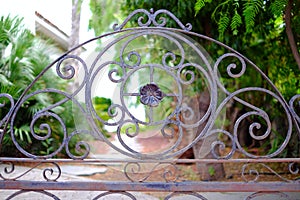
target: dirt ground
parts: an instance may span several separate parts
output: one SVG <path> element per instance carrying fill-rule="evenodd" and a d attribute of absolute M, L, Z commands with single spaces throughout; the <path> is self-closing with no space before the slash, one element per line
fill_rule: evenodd
<path fill-rule="evenodd" d="M 90 178 L 98 180 L 106 180 L 139 181 L 202 181 L 197 170 L 196 164 L 175 164 L 177 165 L 152 163 L 129 164 L 115 163 L 106 165 L 107 169 L 106 173 L 102 174 L 96 174 L 90 177 Z M 223 165 L 225 173 L 223 177 L 213 177 L 218 181 L 234 182 L 235 181 L 285 181 L 299 179 L 299 174 L 294 174 L 290 173 L 288 163 L 276 163 L 258 164 L 236 163 L 225 163 Z M 132 148 L 138 151 L 145 153 L 154 152 L 167 148 L 170 142 L 168 139 L 158 135 L 153 135 L 149 138 L 149 133 L 141 137 L 136 137 L 132 143 L 129 142 Z M 96 149 L 93 153 L 97 155 L 107 153 L 111 151 L 111 147 L 105 144 L 98 145 L 97 142 L 91 145 L 101 147 Z M 232 158 L 242 158 L 245 157 L 238 152 L 237 151 Z M 229 147 L 220 153 L 225 154 L 229 152 Z M 111 141 L 115 140 L 112 136 Z M 212 177 L 214 175 L 212 170 Z M 138 145 L 134 147 L 137 143 Z"/>
<path fill-rule="evenodd" d="M 107 162 L 105 163 L 94 163 L 84 164 L 84 165 L 102 168 L 104 167 L 107 169 L 105 173 L 97 173 L 85 177 L 96 180 L 119 181 L 138 181 L 136 182 L 153 181 L 202 181 L 197 170 L 196 164 L 178 164 L 174 165 L 170 164 L 148 163 L 113 163 Z M 218 181 L 234 182 L 235 181 L 285 181 L 299 179 L 299 173 L 294 174 L 290 173 L 288 163 L 250 164 L 246 166 L 247 163 L 225 163 L 223 165 L 225 173 L 223 177 L 213 177 Z M 152 133 L 143 134 L 143 137 L 135 137 L 130 141 L 125 141 L 129 143 L 131 148 L 140 152 L 146 153 L 153 152 L 168 148 L 170 142 L 168 138 L 165 138 L 160 135 L 148 135 Z M 125 158 L 120 154 L 113 150 L 110 146 L 103 142 L 97 141 L 90 141 L 91 151 L 91 158 L 101 159 L 118 158 L 119 154 L 123 160 Z M 116 140 L 115 136 L 111 136 L 110 140 L 112 144 L 118 146 L 115 142 Z M 242 158 L 243 156 L 236 151 L 233 158 Z M 231 149 L 225 149 L 223 154 L 226 154 Z M 28 163 L 18 163 L 24 165 L 31 165 Z M 213 169 L 210 174 L 214 176 Z M 78 165 L 77 163 L 73 163 L 73 165 Z M 63 165 L 67 163 L 60 163 Z M 31 164 L 32 167 L 35 164 Z"/>

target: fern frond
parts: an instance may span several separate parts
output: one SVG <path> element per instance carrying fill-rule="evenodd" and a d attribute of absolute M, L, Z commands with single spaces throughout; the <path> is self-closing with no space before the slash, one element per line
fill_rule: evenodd
<path fill-rule="evenodd" d="M 223 36 L 225 31 L 229 25 L 230 21 L 230 19 L 227 14 L 226 12 L 225 14 L 221 15 L 221 16 L 218 22 L 219 40 L 220 38 L 221 42 L 223 40 Z"/>
<path fill-rule="evenodd" d="M 195 15 L 197 15 L 200 10 L 205 6 L 205 0 L 197 0 L 196 4 L 195 5 Z"/>
<path fill-rule="evenodd" d="M 238 28 L 242 23 L 242 19 L 238 12 L 237 11 L 236 9 L 235 12 L 235 13 L 233 17 L 232 18 L 231 23 L 230 25 L 234 35 L 236 35 L 238 32 Z"/>
<path fill-rule="evenodd" d="M 274 14 L 276 16 L 281 16 L 283 14 L 285 7 L 286 6 L 288 2 L 287 1 L 289 0 L 273 0 L 275 1 L 271 2 L 270 9 L 273 15 Z"/>
<path fill-rule="evenodd" d="M 255 18 L 259 11 L 263 8 L 264 3 L 264 0 L 250 0 L 252 1 L 247 1 L 244 5 L 243 11 L 243 15 L 245 20 L 246 30 L 246 32 L 251 32 L 251 31 L 254 26 L 255 22 Z"/>
<path fill-rule="evenodd" d="M 197 1 L 194 8 L 195 10 L 195 17 L 201 9 L 205 6 L 205 3 L 210 3 L 213 1 L 211 0 L 197 0 Z"/>

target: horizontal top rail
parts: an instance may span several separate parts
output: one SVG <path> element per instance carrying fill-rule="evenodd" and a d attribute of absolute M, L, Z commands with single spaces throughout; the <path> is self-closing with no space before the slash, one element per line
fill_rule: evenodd
<path fill-rule="evenodd" d="M 173 163 L 182 164 L 187 163 L 185 164 L 194 163 L 300 163 L 300 158 L 259 158 L 255 159 L 247 158 L 243 158 L 221 159 L 204 159 L 206 158 L 200 159 L 176 159 L 154 160 L 150 160 L 128 159 L 113 159 L 115 158 L 107 159 L 86 159 L 82 160 L 62 159 L 39 159 L 23 158 L 19 158 L 1 157 L 0 162 L 8 162 L 41 163 L 47 163 L 51 162 L 58 163 L 83 163 L 81 164 L 88 163 L 142 163 L 157 163 L 161 162 L 166 163 Z"/>

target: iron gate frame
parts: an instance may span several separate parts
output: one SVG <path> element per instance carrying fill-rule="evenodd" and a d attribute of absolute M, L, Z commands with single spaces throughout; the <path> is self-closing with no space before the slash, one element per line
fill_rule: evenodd
<path fill-rule="evenodd" d="M 179 34 L 201 38 L 214 43 L 227 50 L 231 53 L 225 53 L 217 59 L 216 63 L 210 68 L 200 70 L 208 80 L 211 91 L 210 107 L 207 116 L 207 125 L 196 139 L 181 150 L 173 152 L 174 148 L 162 154 L 150 155 L 136 152 L 126 145 L 124 141 L 119 137 L 120 142 L 128 151 L 122 150 L 110 145 L 114 149 L 129 157 L 128 159 L 93 159 L 87 158 L 90 149 L 85 145 L 87 152 L 83 155 L 78 157 L 69 152 L 68 145 L 71 137 L 77 134 L 81 130 L 76 130 L 70 134 L 66 132 L 66 137 L 58 150 L 46 156 L 33 155 L 25 150 L 13 139 L 17 149 L 24 154 L 23 158 L 0 157 L 0 163 L 10 163 L 0 174 L 0 190 L 21 190 L 11 195 L 8 199 L 30 191 L 38 192 L 56 199 L 59 198 L 47 191 L 59 190 L 82 191 L 109 191 L 98 195 L 95 199 L 114 193 L 121 193 L 132 199 L 137 199 L 128 191 L 167 192 L 172 192 L 164 198 L 168 199 L 177 194 L 185 194 L 204 199 L 198 192 L 249 192 L 265 194 L 281 192 L 300 192 L 300 185 L 299 180 L 290 180 L 283 177 L 271 169 L 270 171 L 282 181 L 271 182 L 257 182 L 259 175 L 258 171 L 251 171 L 257 176 L 252 180 L 246 180 L 242 182 L 225 182 L 213 181 L 209 182 L 197 181 L 178 182 L 174 181 L 157 182 L 137 181 L 128 178 L 128 182 L 94 181 L 59 181 L 61 172 L 59 163 L 111 163 L 123 163 L 139 165 L 143 163 L 151 163 L 175 165 L 175 164 L 198 163 L 206 164 L 211 163 L 241 163 L 245 164 L 259 163 L 265 166 L 269 163 L 289 163 L 289 173 L 294 174 L 299 174 L 298 164 L 300 163 L 300 158 L 277 158 L 276 156 L 284 150 L 292 133 L 300 135 L 300 118 L 295 109 L 295 103 L 300 98 L 300 94 L 296 94 L 288 103 L 273 83 L 255 64 L 235 50 L 216 40 L 206 36 L 191 32 L 192 24 L 183 25 L 179 19 L 167 10 L 150 11 L 139 9 L 132 12 L 121 25 L 114 25 L 114 31 L 97 37 L 87 41 L 72 49 L 57 59 L 44 69 L 26 89 L 15 103 L 10 94 L 0 94 L 1 98 L 7 98 L 11 103 L 11 108 L 7 115 L 1 120 L 0 125 L 3 129 L 1 136 L 1 142 L 4 134 L 8 134 L 9 124 L 13 138 L 14 120 L 21 105 L 29 98 L 42 92 L 54 92 L 66 96 L 63 100 L 39 112 L 34 115 L 33 124 L 41 116 L 55 117 L 60 123 L 65 124 L 55 113 L 50 112 L 50 109 L 66 101 L 75 101 L 76 94 L 85 86 L 87 100 L 91 92 L 92 84 L 95 78 L 93 69 L 88 71 L 85 61 L 81 58 L 72 54 L 76 49 L 96 40 L 117 34 L 123 34 L 122 38 L 136 35 L 157 34 L 168 39 L 175 36 L 179 40 L 192 44 Z M 224 106 L 231 98 L 254 109 L 253 112 L 245 115 L 255 114 L 259 115 L 269 122 L 269 116 L 249 103 L 237 97 L 241 92 L 256 91 L 266 93 L 277 99 L 285 111 L 289 124 L 285 141 L 276 152 L 265 156 L 256 156 L 243 150 L 238 141 L 236 135 L 232 136 L 224 130 L 213 130 L 214 112 L 218 113 L 221 106 L 214 102 L 214 96 L 218 89 L 222 89 L 226 96 L 223 101 Z M 217 76 L 219 63 L 226 57 L 235 57 L 242 63 L 242 70 L 236 74 L 232 74 L 233 65 L 228 65 L 227 72 L 231 78 L 237 78 L 243 75 L 249 64 L 268 83 L 272 90 L 256 87 L 249 87 L 230 92 L 223 87 Z M 49 88 L 42 91 L 36 91 L 29 93 L 31 88 L 47 71 L 56 66 L 56 74 L 63 79 L 72 79 L 75 74 L 75 69 L 72 65 L 67 68 L 71 73 L 67 75 L 62 73 L 61 62 L 71 58 L 82 64 L 85 72 L 85 78 L 81 85 L 72 94 Z M 197 142 L 208 133 L 214 131 L 219 131 L 230 137 L 232 141 L 232 152 L 225 157 L 217 157 L 210 159 L 183 159 L 173 158 L 183 153 Z M 141 86 L 139 93 L 124 93 L 124 86 L 121 87 L 121 96 L 127 95 L 140 96 L 141 102 L 151 109 L 159 104 L 162 99 L 173 94 L 164 94 L 153 80 L 153 69 L 158 66 L 162 69 L 167 69 L 166 57 L 175 58 L 175 53 L 169 52 L 162 57 L 162 66 L 150 65 L 142 65 L 151 68 L 149 84 Z M 59 175 L 54 179 L 49 179 L 45 173 L 48 169 L 44 169 L 44 181 L 34 181 L 18 180 L 37 166 L 46 163 L 51 164 L 58 169 Z M 5 178 L 5 174 L 13 174 L 16 162 L 35 163 L 35 167 L 14 178 Z M 133 51 L 129 53 L 128 60 L 132 56 L 136 56 L 137 60 L 136 66 L 131 66 L 121 59 L 125 46 L 120 53 L 121 62 L 111 61 L 110 64 L 119 64 L 122 70 L 128 69 L 132 70 L 141 69 L 140 63 L 141 57 L 138 53 Z M 89 100 L 86 104 L 87 112 L 82 106 L 81 109 L 89 120 L 94 121 L 92 116 L 93 108 Z M 124 28 L 137 14 L 144 14 L 138 18 L 138 27 L 130 28 Z M 52 158 L 65 147 L 70 159 L 65 159 Z M 165 16 L 172 18 L 181 29 L 171 28 L 166 27 L 167 21 Z M 249 129 L 249 134 L 255 139 L 260 140 L 265 138 L 269 133 L 262 136 L 255 136 L 252 131 L 259 125 L 253 124 Z M 127 74 L 116 80 L 111 75 L 117 71 L 112 70 L 109 74 L 111 82 L 120 82 L 126 78 Z M 247 157 L 235 159 L 231 156 L 238 149 Z M 129 114 L 133 123 L 151 125 L 152 119 L 148 122 L 142 122 Z M 162 123 L 176 123 L 180 128 L 183 124 L 178 120 L 172 121 L 169 117 Z M 117 104 L 110 108 L 118 108 L 125 114 L 131 113 Z M 173 113 L 178 119 L 177 114 L 185 108 L 180 107 Z M 184 80 L 174 76 L 177 82 L 185 84 Z M 127 120 L 122 117 L 117 123 L 122 124 Z M 183 61 L 177 67 L 178 71 L 182 70 Z M 199 126 L 201 122 L 196 122 L 191 128 Z M 238 126 L 242 118 L 233 123 Z M 166 15 L 157 20 L 157 17 L 162 14 Z M 109 48 L 106 46 L 101 52 L 105 52 Z M 193 82 L 194 78 L 189 71 L 192 78 L 188 82 Z M 110 123 L 99 120 L 108 126 Z M 105 143 L 110 143 L 103 136 Z M 40 141 L 46 138 L 37 137 Z M 93 127 L 93 131 L 97 131 L 97 127 Z M 36 135 L 33 129 L 31 135 Z M 244 177 L 244 167 L 241 173 Z M 181 99 L 180 94 L 175 97 Z M 93 67 L 97 70 L 94 62 Z M 178 48 L 184 52 L 183 48 Z"/>

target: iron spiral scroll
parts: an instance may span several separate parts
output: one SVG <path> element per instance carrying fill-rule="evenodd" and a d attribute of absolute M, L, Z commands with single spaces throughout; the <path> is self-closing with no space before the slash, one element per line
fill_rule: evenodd
<path fill-rule="evenodd" d="M 185 25 L 175 16 L 167 10 L 149 11 L 141 9 L 135 11 L 120 25 L 113 26 L 115 31 L 92 39 L 71 50 L 56 60 L 42 71 L 16 102 L 9 94 L 0 94 L 1 99 L 6 99 L 10 107 L 7 115 L 3 117 L 0 124 L 4 131 L 0 134 L 10 134 L 16 148 L 26 157 L 48 159 L 57 156 L 63 149 L 71 159 L 87 159 L 90 152 L 90 146 L 86 141 L 77 142 L 76 149 L 82 153 L 74 155 L 69 148 L 69 143 L 74 136 L 82 134 L 91 135 L 103 141 L 122 154 L 136 159 L 165 159 L 177 157 L 200 141 L 214 135 L 225 135 L 230 142 L 229 147 L 231 151 L 226 155 L 219 155 L 217 151 L 229 145 L 218 139 L 211 143 L 210 151 L 217 159 L 230 159 L 237 150 L 249 158 L 272 158 L 277 156 L 286 148 L 294 130 L 299 136 L 299 116 L 297 110 L 299 94 L 295 95 L 288 104 L 267 76 L 254 64 L 242 55 L 231 48 L 213 39 L 193 32 L 190 24 Z M 20 109 L 27 100 L 42 93 L 51 93 L 61 96 L 61 100 L 35 113 L 30 124 L 30 134 L 38 141 L 44 141 L 54 136 L 50 124 L 45 121 L 38 125 L 40 119 L 48 119 L 60 124 L 63 138 L 56 150 L 46 155 L 36 155 L 23 148 L 16 139 L 14 131 L 15 121 Z M 245 149 L 239 142 L 239 129 L 244 120 L 250 117 L 261 120 L 249 124 L 248 133 L 254 140 L 261 141 L 269 137 L 272 133 L 272 118 L 269 113 L 262 108 L 242 98 L 242 94 L 251 92 L 266 95 L 274 99 L 285 114 L 286 124 L 285 138 L 275 151 L 261 155 L 255 155 Z M 126 143 L 125 137 L 134 138 L 142 134 L 143 127 L 157 127 L 157 132 L 173 142 L 166 148 L 159 152 L 141 153 Z M 93 97 L 104 89 L 106 85 L 98 85 L 99 77 L 104 74 L 109 82 L 116 85 L 118 89 L 112 98 L 114 98 L 107 112 L 110 119 L 106 120 L 99 116 L 93 104 Z M 77 85 L 73 90 L 63 91 L 59 89 L 51 88 L 36 91 L 32 91 L 33 87 L 45 72 L 55 69 L 58 78 L 66 80 L 77 80 Z M 87 123 L 87 127 L 68 130 L 64 120 L 52 110 L 70 101 Z M 250 67 L 267 82 L 268 87 L 249 86 L 229 91 L 223 78 L 238 79 L 244 76 Z M 235 121 L 232 130 L 228 131 L 221 127 L 217 127 L 216 123 L 223 111 L 233 101 L 246 107 L 246 112 Z M 72 54 L 74 50 L 87 44 L 104 38 L 109 38 L 108 42 L 97 52 L 93 60 L 87 61 L 80 57 Z M 202 87 L 198 92 L 207 91 L 209 95 L 207 108 L 201 114 L 187 103 L 196 94 L 193 90 L 198 84 Z M 224 54 L 213 57 L 192 38 L 198 38 L 212 42 L 224 49 Z M 122 147 L 114 145 L 99 128 L 99 124 L 115 128 L 118 141 Z M 141 118 L 132 112 L 130 103 L 143 107 L 145 118 Z M 187 145 L 181 146 L 183 140 L 189 131 L 194 132 L 195 136 Z M 125 28 L 130 20 L 134 20 L 136 15 L 140 16 L 137 20 L 138 28 Z M 168 28 L 166 15 L 180 27 L 180 29 Z M 159 111 L 165 112 L 168 105 L 170 109 L 168 114 L 162 117 L 155 115 Z M 63 64 L 68 60 L 75 60 L 77 66 Z M 257 131 L 261 129 L 262 125 L 266 127 L 262 134 L 256 135 Z M 39 136 L 38 130 L 46 132 L 45 136 Z M 113 49 L 114 56 L 106 58 Z M 132 80 L 136 81 L 134 87 L 130 87 Z M 83 94 L 83 100 L 77 97 Z M 78 72 L 82 77 L 77 79 Z M 230 57 L 235 61 L 229 62 Z"/>

